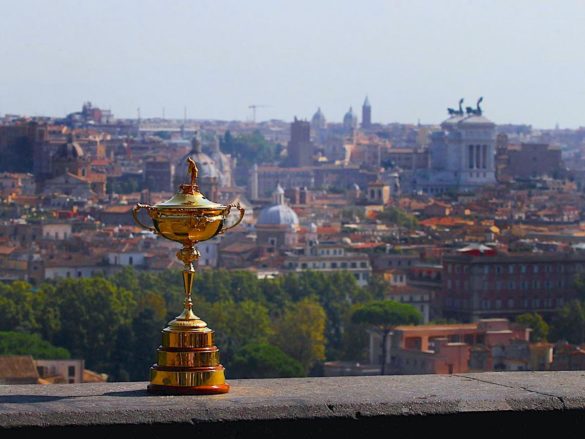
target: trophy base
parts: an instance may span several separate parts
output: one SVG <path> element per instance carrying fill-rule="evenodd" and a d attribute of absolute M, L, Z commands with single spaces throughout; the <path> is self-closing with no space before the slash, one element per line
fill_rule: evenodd
<path fill-rule="evenodd" d="M 206 395 L 223 394 L 228 393 L 230 388 L 229 384 L 225 383 L 220 385 L 200 386 L 186 387 L 176 386 L 156 385 L 152 384 L 148 385 L 147 389 L 148 393 L 160 395 Z"/>
<path fill-rule="evenodd" d="M 208 328 L 196 328 L 169 326 L 162 331 L 162 344 L 157 350 L 157 363 L 150 368 L 150 383 L 147 389 L 149 393 L 171 395 L 198 395 L 227 393 L 231 387 L 225 382 L 225 369 L 219 362 L 219 350 L 214 344 L 214 332 Z"/>

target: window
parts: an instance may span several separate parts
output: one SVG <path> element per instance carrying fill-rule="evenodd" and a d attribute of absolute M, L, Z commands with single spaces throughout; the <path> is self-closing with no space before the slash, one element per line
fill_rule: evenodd
<path fill-rule="evenodd" d="M 539 271 L 539 265 L 535 264 L 533 266 L 533 273 L 538 273 Z"/>
<path fill-rule="evenodd" d="M 337 268 L 337 264 L 336 262 L 332 262 L 331 264 L 331 268 L 337 269 L 335 268 Z"/>
<path fill-rule="evenodd" d="M 496 274 L 501 274 L 502 272 L 502 267 L 498 265 L 497 266 L 496 264 L 495 269 Z"/>
<path fill-rule="evenodd" d="M 129 265 L 133 265 L 133 258 L 131 255 L 129 258 Z"/>
<path fill-rule="evenodd" d="M 511 280 L 513 281 L 509 281 L 508 286 L 509 289 L 512 290 L 516 289 L 516 286 L 515 281 Z"/>
<path fill-rule="evenodd" d="M 509 266 L 508 264 L 508 272 L 509 274 L 513 274 L 514 272 L 514 265 L 510 264 Z"/>
<path fill-rule="evenodd" d="M 508 308 L 514 308 L 514 299 L 508 299 L 507 304 Z"/>
<path fill-rule="evenodd" d="M 365 268 L 367 267 L 367 263 L 365 262 L 361 262 L 360 265 L 361 268 Z"/>
<path fill-rule="evenodd" d="M 355 262 L 351 262 L 350 265 L 351 268 L 357 268 L 357 263 Z"/>
<path fill-rule="evenodd" d="M 520 269 L 521 273 L 526 273 L 527 271 L 527 266 L 523 264 L 521 266 L 520 264 Z"/>
<path fill-rule="evenodd" d="M 68 369 L 68 376 L 70 377 L 74 377 L 75 375 L 75 366 L 69 366 Z"/>

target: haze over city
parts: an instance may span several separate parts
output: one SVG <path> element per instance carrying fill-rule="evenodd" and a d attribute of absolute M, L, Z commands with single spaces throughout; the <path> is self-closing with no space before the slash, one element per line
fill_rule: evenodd
<path fill-rule="evenodd" d="M 340 121 L 350 105 L 357 109 L 368 94 L 375 109 L 374 122 L 407 122 L 438 123 L 444 118 L 446 106 L 455 106 L 458 98 L 467 97 L 466 105 L 473 105 L 478 96 L 485 96 L 484 109 L 496 123 L 524 123 L 545 128 L 582 126 L 585 89 L 585 59 L 579 56 L 585 36 L 585 3 L 576 1 L 553 2 L 535 1 L 367 1 L 299 1 L 286 3 L 265 1 L 185 2 L 127 1 L 26 1 L 14 2 L 0 14 L 0 53 L 3 67 L 0 71 L 0 113 L 61 116 L 76 110 L 82 100 L 90 100 L 122 117 L 136 117 L 139 107 L 143 117 L 161 117 L 182 118 L 186 106 L 187 117 L 200 119 L 247 120 L 252 116 L 249 104 L 268 105 L 258 109 L 257 120 L 310 117 L 319 105 L 330 121 Z"/>

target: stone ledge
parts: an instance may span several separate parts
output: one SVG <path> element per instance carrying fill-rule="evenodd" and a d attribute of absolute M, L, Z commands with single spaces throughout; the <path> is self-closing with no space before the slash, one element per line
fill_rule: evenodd
<path fill-rule="evenodd" d="M 484 432 L 489 424 L 490 436 L 497 431 L 507 435 L 541 434 L 546 431 L 567 431 L 585 426 L 585 372 L 515 372 L 450 375 L 387 376 L 249 380 L 232 380 L 230 394 L 211 396 L 151 396 L 145 392 L 146 383 L 114 383 L 71 385 L 24 385 L 0 386 L 0 436 L 4 438 L 14 434 L 54 432 L 64 436 L 101 436 L 118 432 L 128 436 L 157 437 L 178 434 L 204 434 L 225 437 L 317 437 L 328 433 L 364 435 L 383 427 L 404 437 L 422 434 L 437 434 L 437 428 L 450 428 L 472 436 Z M 477 431 L 472 435 L 469 428 Z"/>

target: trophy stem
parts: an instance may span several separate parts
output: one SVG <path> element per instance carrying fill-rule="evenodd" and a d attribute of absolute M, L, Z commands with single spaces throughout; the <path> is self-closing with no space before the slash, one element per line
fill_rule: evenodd
<path fill-rule="evenodd" d="M 192 298 L 192 289 L 193 283 L 195 276 L 195 271 L 191 263 L 188 271 L 187 269 L 182 272 L 185 295 L 185 299 L 184 306 L 185 310 L 191 311 L 193 306 Z"/>
<path fill-rule="evenodd" d="M 174 327 L 203 328 L 208 327 L 206 323 L 193 313 L 192 291 L 193 281 L 195 277 L 195 269 L 193 263 L 198 260 L 200 254 L 193 244 L 184 244 L 183 248 L 177 252 L 177 258 L 184 263 L 184 269 L 182 273 L 183 277 L 184 290 L 185 294 L 184 309 L 181 314 L 169 323 L 169 327 Z"/>

